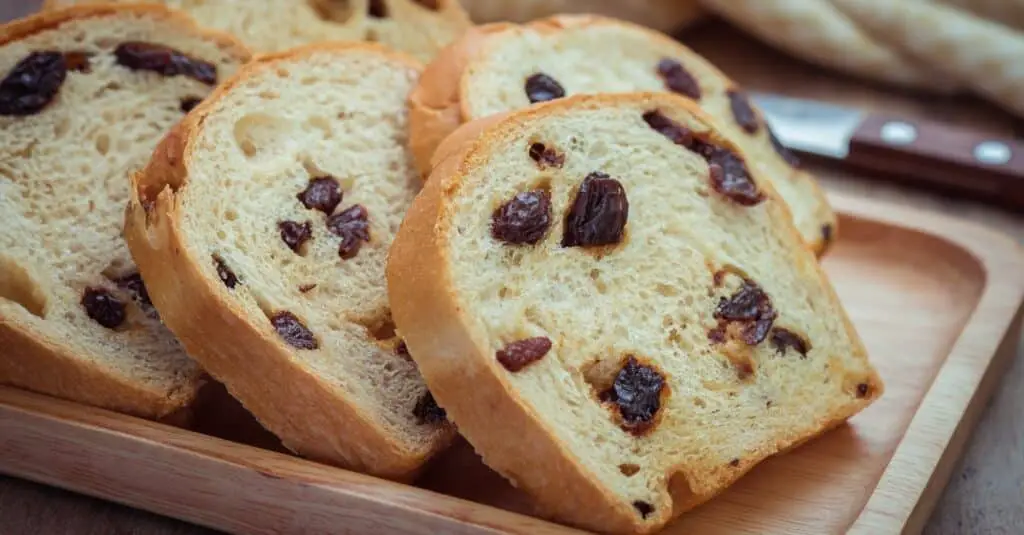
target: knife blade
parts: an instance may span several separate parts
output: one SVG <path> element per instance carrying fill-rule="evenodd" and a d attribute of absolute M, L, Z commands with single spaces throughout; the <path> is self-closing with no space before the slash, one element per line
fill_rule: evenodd
<path fill-rule="evenodd" d="M 819 101 L 754 92 L 750 98 L 762 112 L 769 127 L 782 145 L 796 152 L 843 162 L 852 166 L 880 173 L 895 180 L 936 189 L 959 196 L 991 202 L 1019 211 L 1024 211 L 1024 143 L 978 131 L 932 121 L 896 116 Z"/>

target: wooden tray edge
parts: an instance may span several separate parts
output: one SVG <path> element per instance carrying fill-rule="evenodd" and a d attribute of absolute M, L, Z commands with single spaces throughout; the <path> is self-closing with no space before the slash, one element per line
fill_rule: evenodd
<path fill-rule="evenodd" d="M 1014 358 L 1024 323 L 1024 248 L 1008 235 L 980 224 L 940 213 L 844 195 L 830 195 L 830 199 L 845 213 L 934 235 L 970 253 L 984 271 L 986 278 L 980 299 L 920 404 L 884 472 L 860 514 L 847 533 L 869 535 L 884 533 L 916 534 L 921 532 L 943 491 L 988 400 L 993 394 L 1004 371 Z"/>

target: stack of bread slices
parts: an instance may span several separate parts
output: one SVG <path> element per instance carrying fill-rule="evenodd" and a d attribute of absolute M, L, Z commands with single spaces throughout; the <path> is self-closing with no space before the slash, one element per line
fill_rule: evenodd
<path fill-rule="evenodd" d="M 835 217 L 815 180 L 776 139 L 743 90 L 701 57 L 665 36 L 620 20 L 578 15 L 470 28 L 456 1 L 352 1 L 351 25 L 332 22 L 331 2 L 302 4 L 310 14 L 271 1 L 227 9 L 228 1 L 160 5 L 86 4 L 60 0 L 41 13 L 0 28 L 0 213 L 8 230 L 0 238 L 0 382 L 154 420 L 187 414 L 207 376 L 219 382 L 288 448 L 308 458 L 390 479 L 410 480 L 460 433 L 496 471 L 532 496 L 539 514 L 567 524 L 609 533 L 648 533 L 720 492 L 761 461 L 828 431 L 879 398 L 884 387 L 817 259 L 839 235 Z"/>

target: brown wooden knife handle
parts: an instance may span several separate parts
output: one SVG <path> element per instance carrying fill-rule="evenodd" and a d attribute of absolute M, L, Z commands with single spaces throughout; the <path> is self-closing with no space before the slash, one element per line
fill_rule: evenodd
<path fill-rule="evenodd" d="M 953 194 L 995 202 L 1016 210 L 1024 211 L 1024 144 L 1013 140 L 996 138 L 982 133 L 940 123 L 869 114 L 853 133 L 847 160 L 850 164 L 889 174 L 898 179 L 937 188 Z"/>

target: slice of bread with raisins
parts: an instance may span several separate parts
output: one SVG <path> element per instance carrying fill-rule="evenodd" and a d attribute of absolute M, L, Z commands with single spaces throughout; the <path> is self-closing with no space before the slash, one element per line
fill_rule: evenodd
<path fill-rule="evenodd" d="M 126 217 L 126 238 L 161 316 L 195 359 L 289 448 L 307 457 L 399 480 L 415 472 L 431 455 L 445 447 L 455 433 L 427 389 L 391 322 L 384 272 L 387 249 L 421 183 L 407 147 L 407 97 L 422 69 L 414 59 L 375 44 L 317 44 L 257 58 L 198 107 L 161 144 L 147 167 L 133 178 L 133 195 Z"/>
<path fill-rule="evenodd" d="M 575 96 L 466 124 L 438 148 L 439 163 L 410 210 L 393 244 L 387 270 L 393 317 L 437 401 L 488 465 L 534 496 L 542 511 L 566 522 L 599 531 L 622 533 L 650 532 L 727 487 L 757 463 L 837 426 L 881 395 L 883 385 L 816 258 L 802 243 L 782 202 L 761 170 L 750 165 L 742 149 L 710 126 L 713 122 L 690 99 L 664 92 Z"/>
<path fill-rule="evenodd" d="M 121 236 L 131 171 L 143 168 L 159 141 L 184 114 L 184 110 L 209 93 L 219 78 L 232 74 L 251 54 L 230 36 L 201 30 L 187 17 L 158 6 L 79 6 L 22 19 L 0 27 L 0 219 L 4 228 L 0 235 L 0 382 L 151 419 L 185 414 L 201 383 L 201 371 L 159 321 Z"/>
<path fill-rule="evenodd" d="M 429 61 L 443 47 L 455 39 L 472 25 L 458 0 L 205 0 L 151 0 L 187 12 L 202 24 L 233 33 L 255 50 L 261 52 L 272 52 L 320 41 L 375 41 L 408 53 L 423 61 Z M 46 0 L 44 6 L 50 8 L 92 2 L 96 0 Z M 133 3 L 139 0 L 107 0 L 119 3 Z"/>
<path fill-rule="evenodd" d="M 751 105 L 741 88 L 706 60 L 674 39 L 640 26 L 608 18 L 583 15 L 560 15 L 523 25 L 495 24 L 476 27 L 443 51 L 426 70 L 411 98 L 410 138 L 419 169 L 426 177 L 434 150 L 443 139 L 463 122 L 573 94 L 642 91 L 671 91 L 693 99 L 718 122 L 720 131 L 740 144 L 750 156 L 751 162 L 767 176 L 788 205 L 800 234 L 816 252 L 822 255 L 837 232 L 836 218 L 820 186 L 812 175 L 800 168 L 796 157 L 776 140 L 758 111 Z"/>

